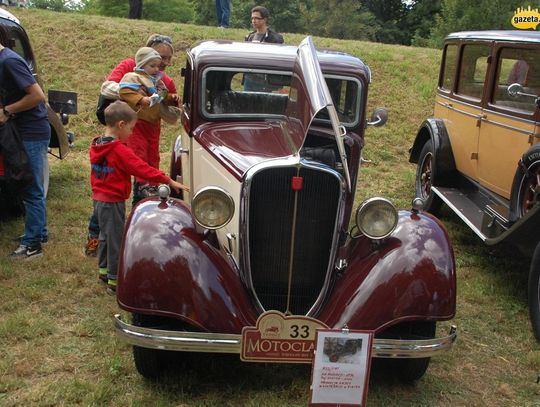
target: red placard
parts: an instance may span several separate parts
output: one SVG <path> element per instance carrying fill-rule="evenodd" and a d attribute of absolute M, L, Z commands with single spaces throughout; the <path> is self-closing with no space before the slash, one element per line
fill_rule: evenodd
<path fill-rule="evenodd" d="M 255 327 L 244 327 L 242 333 L 241 360 L 251 362 L 308 363 L 312 363 L 315 346 L 316 333 L 318 329 L 324 329 L 329 328 L 323 323 L 313 318 L 302 316 L 288 316 L 278 311 L 267 311 L 259 317 Z"/>

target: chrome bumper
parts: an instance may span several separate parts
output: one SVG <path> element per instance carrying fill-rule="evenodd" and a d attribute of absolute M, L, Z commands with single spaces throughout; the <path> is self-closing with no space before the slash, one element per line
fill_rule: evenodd
<path fill-rule="evenodd" d="M 123 322 L 118 314 L 114 317 L 115 330 L 117 335 L 131 345 L 162 350 L 215 353 L 241 353 L 241 335 L 233 334 L 221 334 L 201 332 L 170 331 L 139 327 Z M 425 340 L 409 340 L 374 338 L 372 349 L 372 357 L 385 358 L 422 358 L 434 356 L 451 348 L 457 337 L 457 330 L 456 326 L 451 326 L 448 336 Z"/>

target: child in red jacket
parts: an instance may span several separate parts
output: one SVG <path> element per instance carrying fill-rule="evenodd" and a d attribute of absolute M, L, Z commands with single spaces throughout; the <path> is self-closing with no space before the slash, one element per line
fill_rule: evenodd
<path fill-rule="evenodd" d="M 116 280 L 119 254 L 125 219 L 125 200 L 130 197 L 131 187 L 131 176 L 140 177 L 158 183 L 164 183 L 169 185 L 177 191 L 182 190 L 189 190 L 186 186 L 171 179 L 161 171 L 152 167 L 135 155 L 133 151 L 124 144 L 131 133 L 137 120 L 137 115 L 125 102 L 117 101 L 105 109 L 106 130 L 104 135 L 94 138 L 90 150 L 91 174 L 91 185 L 95 211 L 100 229 L 98 254 L 99 274 L 99 279 L 107 283 L 109 292 L 116 292 Z"/>

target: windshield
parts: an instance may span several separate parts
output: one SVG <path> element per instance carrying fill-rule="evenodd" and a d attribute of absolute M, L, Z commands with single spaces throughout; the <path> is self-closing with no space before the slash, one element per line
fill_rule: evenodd
<path fill-rule="evenodd" d="M 225 117 L 229 118 L 232 116 L 242 118 L 266 116 L 284 115 L 290 90 L 291 73 L 271 71 L 222 68 L 208 68 L 204 74 L 204 88 L 203 101 L 205 115 L 212 118 Z M 324 76 L 342 125 L 349 127 L 357 125 L 359 119 L 361 83 L 357 79 L 332 75 L 333 76 Z M 323 109 L 315 118 L 315 122 L 330 123 L 327 110 Z"/>

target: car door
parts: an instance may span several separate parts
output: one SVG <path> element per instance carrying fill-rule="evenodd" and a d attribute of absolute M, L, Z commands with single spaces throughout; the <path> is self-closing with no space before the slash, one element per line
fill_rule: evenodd
<path fill-rule="evenodd" d="M 482 111 L 482 104 L 490 51 L 490 43 L 472 43 L 463 45 L 460 50 L 459 66 L 453 95 L 442 101 L 442 107 L 446 109 L 445 123 L 450 139 L 457 169 L 466 176 L 477 179 L 478 144 Z"/>
<path fill-rule="evenodd" d="M 478 178 L 480 183 L 490 190 L 508 199 L 511 191 L 513 179 L 519 159 L 535 140 L 535 112 L 537 108 L 533 97 L 525 96 L 512 97 L 508 93 L 508 86 L 515 82 L 523 86 L 524 92 L 535 95 L 540 95 L 540 49 L 513 45 L 502 45 L 494 50 L 493 84 L 490 89 L 489 102 L 484 112 L 480 129 L 478 164 Z"/>

